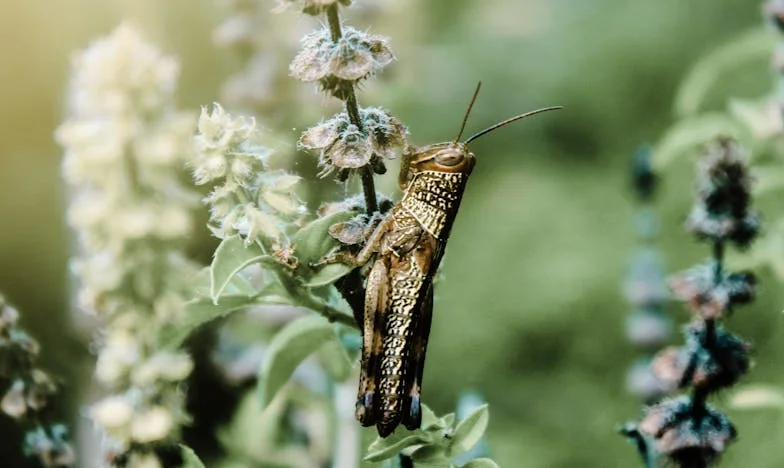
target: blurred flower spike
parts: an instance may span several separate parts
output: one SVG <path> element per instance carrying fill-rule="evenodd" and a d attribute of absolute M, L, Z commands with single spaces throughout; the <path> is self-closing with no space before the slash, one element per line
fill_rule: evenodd
<path fill-rule="evenodd" d="M 99 39 L 74 58 L 69 114 L 55 135 L 64 149 L 63 174 L 73 195 L 67 214 L 80 242 L 79 255 L 72 260 L 72 269 L 79 279 L 78 303 L 82 310 L 99 314 L 105 327 L 95 335 L 100 347 L 95 377 L 111 394 L 95 404 L 89 414 L 106 435 L 103 456 L 117 467 L 123 460 L 148 459 L 148 466 L 164 466 L 158 452 L 177 446 L 179 427 L 189 419 L 184 410 L 180 383 L 192 372 L 190 357 L 179 351 L 160 351 L 161 326 L 183 315 L 193 268 L 181 250 L 191 231 L 191 211 L 198 201 L 198 195 L 182 183 L 182 170 L 192 151 L 193 114 L 177 111 L 173 103 L 179 68 L 176 59 L 163 53 L 126 22 L 104 39 Z M 230 128 L 213 139 L 231 144 L 240 130 Z"/>
<path fill-rule="evenodd" d="M 745 153 L 735 141 L 721 138 L 707 148 L 698 164 L 697 177 L 697 191 L 693 208 L 686 226 L 698 239 L 711 241 L 713 257 L 708 261 L 672 276 L 668 283 L 675 298 L 686 303 L 692 312 L 692 321 L 684 330 L 687 342 L 679 347 L 670 347 L 657 354 L 651 365 L 654 376 L 672 390 L 690 388 L 691 394 L 665 400 L 650 406 L 640 424 L 627 426 L 623 433 L 634 440 L 647 465 L 662 456 L 679 467 L 704 467 L 713 464 L 736 437 L 736 430 L 724 415 L 707 404 L 708 397 L 737 383 L 749 370 L 751 344 L 725 330 L 721 321 L 727 318 L 736 306 L 750 303 L 755 297 L 756 277 L 750 272 L 727 272 L 723 264 L 726 243 L 745 248 L 755 238 L 759 225 L 758 216 L 748 211 L 751 200 L 751 177 Z"/>
<path fill-rule="evenodd" d="M 25 438 L 24 452 L 29 456 L 37 458 L 43 467 L 67 467 L 74 466 L 76 459 L 74 450 L 68 441 L 68 431 L 65 426 L 49 421 L 53 411 L 53 402 L 60 388 L 49 374 L 33 366 L 40 350 L 39 343 L 18 327 L 19 313 L 0 296 L 0 362 L 4 363 L 0 369 L 0 380 L 11 382 L 0 401 L 0 411 L 18 422 L 27 432 Z"/>

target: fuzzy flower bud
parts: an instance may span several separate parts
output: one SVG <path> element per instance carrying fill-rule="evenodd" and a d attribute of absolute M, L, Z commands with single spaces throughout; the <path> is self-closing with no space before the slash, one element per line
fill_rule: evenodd
<path fill-rule="evenodd" d="M 287 244 L 287 232 L 291 230 L 292 222 L 305 213 L 304 205 L 294 192 L 300 179 L 283 171 L 270 171 L 266 162 L 271 151 L 250 142 L 256 135 L 255 120 L 241 117 L 235 118 L 225 111 L 219 104 L 215 104 L 210 112 L 206 107 L 202 110 L 194 143 L 196 154 L 192 163 L 194 180 L 198 185 L 213 184 L 212 192 L 202 201 L 210 208 L 210 229 L 216 237 L 223 238 L 238 234 L 244 237 L 246 243 L 263 242 L 268 244 Z"/>
<path fill-rule="evenodd" d="M 133 404 L 124 396 L 117 395 L 109 397 L 93 405 L 90 411 L 90 415 L 91 419 L 102 426 L 111 433 L 121 432 L 125 433 L 133 417 L 134 409 Z"/>
<path fill-rule="evenodd" d="M 681 466 L 704 466 L 716 460 L 736 437 L 736 431 L 734 427 L 724 415 L 709 406 L 695 410 L 688 396 L 675 399 L 669 399 L 649 408 L 637 429 L 643 436 L 651 440 L 656 451 Z"/>
<path fill-rule="evenodd" d="M 663 350 L 654 360 L 652 367 L 654 374 L 663 381 L 668 382 L 674 387 L 691 386 L 709 393 L 734 385 L 749 369 L 749 357 L 750 345 L 719 327 L 712 331 L 715 336 L 711 338 L 710 347 L 706 347 L 708 331 L 704 322 L 698 321 L 686 328 L 686 345 L 680 348 L 673 347 Z"/>
<path fill-rule="evenodd" d="M 25 415 L 27 408 L 25 397 L 25 383 L 20 379 L 16 379 L 0 403 L 0 409 L 6 414 L 14 419 L 18 419 Z"/>
<path fill-rule="evenodd" d="M 405 145 L 407 129 L 401 122 L 382 109 L 374 108 L 359 109 L 363 125 L 362 131 L 352 123 L 345 112 L 337 114 L 331 118 L 318 124 L 304 132 L 299 141 L 299 145 L 303 148 L 320 151 L 319 163 L 322 168 L 322 176 L 330 174 L 335 168 L 344 169 L 355 169 L 369 164 L 374 156 L 389 159 L 395 157 L 395 149 Z"/>
<path fill-rule="evenodd" d="M 717 318 L 731 312 L 734 306 L 746 304 L 753 300 L 756 289 L 756 277 L 750 272 L 728 273 L 722 271 L 718 280 L 716 276 L 717 266 L 714 260 L 669 277 L 668 283 L 675 298 L 688 303 L 694 312 L 706 319 Z"/>
<path fill-rule="evenodd" d="M 697 201 L 686 223 L 686 229 L 694 233 L 699 238 L 715 241 L 722 240 L 729 240 L 741 247 L 747 246 L 757 235 L 760 223 L 758 215 L 748 211 L 751 199 L 751 186 L 752 180 L 749 170 L 746 154 L 734 140 L 721 139 L 708 148 L 698 168 L 698 186 Z"/>
<path fill-rule="evenodd" d="M 395 59 L 386 38 L 360 31 L 347 26 L 343 31 L 343 35 L 336 43 L 332 38 L 330 30 L 325 28 L 307 35 L 303 40 L 301 50 L 291 63 L 290 70 L 292 76 L 304 82 L 318 81 L 323 89 L 339 99 L 345 99 L 346 88 L 378 72 Z"/>
<path fill-rule="evenodd" d="M 170 411 L 163 407 L 158 406 L 152 408 L 141 414 L 138 414 L 133 417 L 130 430 L 132 439 L 141 443 L 149 443 L 159 441 L 165 439 L 170 433 L 174 426 L 174 420 Z"/>

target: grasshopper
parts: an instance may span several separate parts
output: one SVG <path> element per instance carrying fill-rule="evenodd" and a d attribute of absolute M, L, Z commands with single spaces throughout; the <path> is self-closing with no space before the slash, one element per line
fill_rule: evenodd
<path fill-rule="evenodd" d="M 356 253 L 339 251 L 325 257 L 317 264 L 340 263 L 361 267 L 376 257 L 367 279 L 362 327 L 362 353 L 356 417 L 362 426 L 376 426 L 380 437 L 388 437 L 401 422 L 410 431 L 421 426 L 420 397 L 426 350 L 431 324 L 433 304 L 433 278 L 437 271 L 469 177 L 475 165 L 475 156 L 466 145 L 483 135 L 517 120 L 542 112 L 561 108 L 551 107 L 536 110 L 507 119 L 475 134 L 463 142 L 459 141 L 482 83 L 475 90 L 456 140 L 422 147 L 407 147 L 403 153 L 399 181 L 403 196 L 371 233 L 362 249 Z"/>

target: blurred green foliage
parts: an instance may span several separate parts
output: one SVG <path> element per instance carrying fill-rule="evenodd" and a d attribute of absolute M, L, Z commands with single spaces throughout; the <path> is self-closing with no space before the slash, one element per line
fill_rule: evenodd
<path fill-rule="evenodd" d="M 439 415 L 452 409 L 460 393 L 470 387 L 484 394 L 492 409 L 487 438 L 494 458 L 503 467 L 636 467 L 638 455 L 616 432 L 617 424 L 637 416 L 641 406 L 625 392 L 623 380 L 631 355 L 622 328 L 628 309 L 619 289 L 634 242 L 631 195 L 626 183 L 630 157 L 639 142 L 655 140 L 671 123 L 677 83 L 695 61 L 721 43 L 762 22 L 755 2 L 736 0 L 663 0 L 656 2 L 628 2 L 620 0 L 434 0 L 419 3 L 409 13 L 421 29 L 418 41 L 405 43 L 395 22 L 371 24 L 371 30 L 390 36 L 399 61 L 360 97 L 362 104 L 387 106 L 410 127 L 413 143 L 424 144 L 452 138 L 476 80 L 485 84 L 468 127 L 475 130 L 520 111 L 558 103 L 567 109 L 498 132 L 472 145 L 479 162 L 467 191 L 444 264 L 445 279 L 438 287 L 425 384 L 425 400 Z M 0 51 L 0 246 L 0 290 L 24 312 L 23 323 L 43 344 L 43 363 L 72 383 L 86 375 L 88 340 L 73 328 L 68 304 L 67 251 L 72 244 L 62 216 L 66 199 L 59 176 L 59 152 L 50 135 L 61 119 L 70 53 L 129 17 L 163 48 L 182 58 L 181 107 L 195 107 L 217 100 L 220 85 L 239 63 L 211 43 L 211 32 L 224 13 L 209 0 L 72 0 L 68 2 L 0 2 L 0 27 L 9 41 Z M 731 318 L 731 328 L 754 343 L 757 359 L 749 380 L 783 386 L 784 343 L 779 325 L 784 294 L 771 274 L 762 274 L 759 301 Z M 693 158 L 683 157 L 668 167 L 661 186 L 662 248 L 672 272 L 702 259 L 705 251 L 680 229 L 692 192 Z M 725 458 L 725 466 L 770 467 L 784 464 L 779 442 L 784 433 L 784 419 L 777 410 L 730 411 L 741 437 Z M 763 71 L 732 91 L 740 97 L 754 97 L 772 88 L 764 61 L 743 64 Z M 1 466 L 23 466 L 13 455 L 20 446 L 5 436 L 0 456 Z M 204 233 L 191 248 L 203 260 L 213 245 Z M 308 114 L 327 115 L 331 111 L 315 93 Z M 78 388 L 71 387 L 72 417 L 77 418 Z M 310 122 L 307 117 L 288 135 L 293 141 Z M 381 187 L 392 191 L 395 167 Z M 759 203 L 761 210 L 777 205 L 773 198 Z M 303 157 L 302 171 L 316 161 Z M 675 308 L 679 321 L 688 315 Z"/>

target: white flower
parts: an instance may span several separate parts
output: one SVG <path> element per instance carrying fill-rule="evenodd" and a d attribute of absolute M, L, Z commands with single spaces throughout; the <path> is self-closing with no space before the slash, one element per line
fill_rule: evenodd
<path fill-rule="evenodd" d="M 97 403 L 90 408 L 90 417 L 97 423 L 104 427 L 111 432 L 117 432 L 123 430 L 132 420 L 134 413 L 134 408 L 130 401 L 124 396 L 111 396 Z"/>
<path fill-rule="evenodd" d="M 132 379 L 135 385 L 149 385 L 160 380 L 175 382 L 182 381 L 189 375 L 193 368 L 193 364 L 188 355 L 161 352 L 156 354 L 139 366 L 133 371 Z"/>
<path fill-rule="evenodd" d="M 25 395 L 25 383 L 21 380 L 16 380 L 8 390 L 0 403 L 0 409 L 6 414 L 15 419 L 21 418 L 27 411 L 27 405 Z"/>
<path fill-rule="evenodd" d="M 105 345 L 100 352 L 96 365 L 96 378 L 101 382 L 107 384 L 114 384 L 121 380 L 141 359 L 141 352 L 139 344 L 135 337 L 128 332 L 123 330 L 113 330 L 108 337 Z"/>
<path fill-rule="evenodd" d="M 174 422 L 172 415 L 166 408 L 157 406 L 143 413 L 134 416 L 131 426 L 131 436 L 133 440 L 142 443 L 149 443 L 165 439 L 169 434 L 173 428 Z"/>
<path fill-rule="evenodd" d="M 179 71 L 178 64 L 172 58 L 165 56 L 152 45 L 144 40 L 135 28 L 126 23 L 121 25 L 108 37 L 95 41 L 87 50 L 73 59 L 73 66 L 78 71 L 74 79 L 74 92 L 72 106 L 78 114 L 89 115 L 109 113 L 138 112 L 144 113 L 154 111 L 168 104 L 175 87 Z"/>

